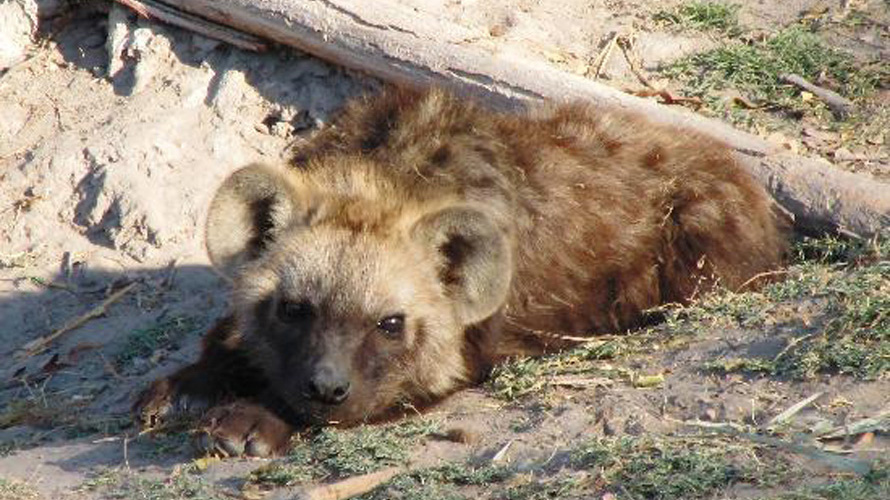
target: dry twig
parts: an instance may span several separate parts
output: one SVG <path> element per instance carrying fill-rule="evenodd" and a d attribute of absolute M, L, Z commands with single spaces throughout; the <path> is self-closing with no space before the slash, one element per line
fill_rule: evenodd
<path fill-rule="evenodd" d="M 798 413 L 804 408 L 812 403 L 824 394 L 824 393 L 820 391 L 793 405 L 781 413 L 770 420 L 767 425 L 767 428 L 772 428 L 786 422 L 792 417 Z"/>
<path fill-rule="evenodd" d="M 754 282 L 762 278 L 775 276 L 780 275 L 788 274 L 789 271 L 785 270 L 776 270 L 772 271 L 769 271 L 756 274 L 747 280 L 740 286 L 734 292 L 738 293 Z"/>
<path fill-rule="evenodd" d="M 592 75 L 588 75 L 594 78 L 598 78 L 609 59 L 617 43 L 619 36 L 617 32 L 612 32 L 609 40 L 606 44 L 601 52 L 597 56 L 592 65 L 594 70 Z"/>
<path fill-rule="evenodd" d="M 82 326 L 91 320 L 106 315 L 108 307 L 118 301 L 139 284 L 137 282 L 133 282 L 116 291 L 99 305 L 86 313 L 70 321 L 60 328 L 47 335 L 41 337 L 25 344 L 21 349 L 21 353 L 16 357 L 23 358 L 31 357 L 44 351 L 49 345 L 63 335 Z"/>
<path fill-rule="evenodd" d="M 632 46 L 632 42 L 630 38 L 626 36 L 622 36 L 616 41 L 623 54 L 625 59 L 627 62 L 631 71 L 643 85 L 650 89 L 657 90 L 655 86 L 644 76 L 630 56 L 629 52 Z"/>
<path fill-rule="evenodd" d="M 826 103 L 837 118 L 843 118 L 849 115 L 855 106 L 853 102 L 847 99 L 833 91 L 816 85 L 795 74 L 784 74 L 779 77 L 783 82 L 791 84 L 809 92 L 818 97 Z"/>
<path fill-rule="evenodd" d="M 391 467 L 367 474 L 352 477 L 333 483 L 318 486 L 298 492 L 294 494 L 293 490 L 280 492 L 269 499 L 272 500 L 343 500 L 369 492 L 397 475 L 408 471 L 407 467 Z"/>

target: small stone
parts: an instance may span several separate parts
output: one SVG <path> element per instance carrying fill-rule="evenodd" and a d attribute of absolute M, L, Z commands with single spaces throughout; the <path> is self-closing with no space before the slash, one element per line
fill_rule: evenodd
<path fill-rule="evenodd" d="M 857 159 L 857 156 L 847 148 L 842 147 L 835 150 L 834 155 L 834 159 L 837 161 L 852 161 Z"/>

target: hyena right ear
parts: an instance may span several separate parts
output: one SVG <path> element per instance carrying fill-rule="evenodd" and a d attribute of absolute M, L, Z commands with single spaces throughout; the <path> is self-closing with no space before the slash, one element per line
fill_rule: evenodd
<path fill-rule="evenodd" d="M 205 241 L 210 259 L 215 268 L 230 278 L 236 273 L 239 266 L 259 256 L 284 228 L 295 221 L 297 209 L 297 198 L 286 176 L 285 167 L 276 167 L 260 164 L 252 164 L 236 171 L 228 177 L 217 191 L 209 209 L 205 235 Z"/>

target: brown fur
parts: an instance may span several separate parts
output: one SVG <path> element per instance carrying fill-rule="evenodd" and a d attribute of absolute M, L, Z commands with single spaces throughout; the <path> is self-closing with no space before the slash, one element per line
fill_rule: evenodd
<path fill-rule="evenodd" d="M 234 317 L 208 345 L 200 362 L 169 379 L 167 393 L 186 393 L 183 372 L 203 380 L 205 399 L 219 402 L 221 393 L 258 396 L 283 419 L 352 422 L 378 417 L 402 403 L 425 404 L 480 378 L 502 357 L 519 353 L 538 353 L 563 345 L 559 338 L 625 330 L 640 324 L 645 310 L 666 302 L 684 302 L 719 283 L 734 289 L 751 276 L 778 266 L 786 245 L 768 195 L 736 164 L 726 146 L 693 132 L 654 125 L 642 117 L 583 105 L 541 106 L 521 116 L 493 113 L 439 91 L 417 93 L 395 90 L 349 104 L 338 121 L 295 154 L 293 169 L 253 166 L 236 173 L 218 194 L 208 222 L 208 248 L 215 265 L 234 279 Z M 341 405 L 321 405 L 307 400 L 304 381 L 323 372 L 350 379 L 351 394 Z M 228 356 L 228 364 L 258 367 L 262 389 L 230 390 L 219 369 L 205 368 Z M 375 320 L 396 313 L 405 315 L 405 334 L 390 339 L 373 327 Z M 282 320 L 281 303 L 307 304 L 296 323 Z M 142 414 L 160 398 L 153 394 L 137 404 Z"/>

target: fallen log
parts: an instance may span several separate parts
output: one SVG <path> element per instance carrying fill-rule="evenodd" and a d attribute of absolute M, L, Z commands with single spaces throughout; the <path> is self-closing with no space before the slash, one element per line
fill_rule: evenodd
<path fill-rule="evenodd" d="M 890 225 L 890 185 L 869 175 L 841 171 L 826 161 L 793 155 L 763 139 L 736 129 L 720 121 L 630 95 L 580 76 L 566 73 L 548 65 L 526 60 L 509 59 L 477 41 L 485 35 L 407 6 L 396 0 L 366 2 L 343 0 L 162 0 L 165 4 L 239 30 L 297 48 L 334 63 L 362 71 L 386 81 L 410 87 L 445 86 L 465 95 L 476 96 L 493 105 L 504 108 L 517 108 L 530 99 L 588 100 L 606 108 L 617 107 L 643 113 L 652 121 L 695 130 L 723 141 L 733 148 L 740 163 L 754 174 L 770 191 L 778 203 L 795 218 L 795 229 L 804 233 L 838 232 L 867 237 L 886 231 Z"/>

